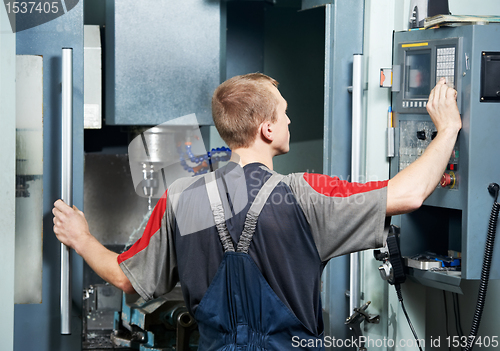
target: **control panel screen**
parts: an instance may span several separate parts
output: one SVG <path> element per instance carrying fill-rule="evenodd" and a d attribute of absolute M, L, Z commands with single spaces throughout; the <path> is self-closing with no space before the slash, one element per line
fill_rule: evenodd
<path fill-rule="evenodd" d="M 431 90 L 431 50 L 406 51 L 405 68 L 405 99 L 427 99 Z"/>

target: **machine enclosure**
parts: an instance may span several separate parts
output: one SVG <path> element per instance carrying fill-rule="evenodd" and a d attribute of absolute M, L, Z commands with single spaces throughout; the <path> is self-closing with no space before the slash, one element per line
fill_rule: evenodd
<path fill-rule="evenodd" d="M 430 143 L 434 127 L 423 103 L 427 98 L 408 98 L 421 85 L 426 84 L 432 89 L 436 82 L 437 69 L 446 68 L 439 75 L 448 75 L 458 92 L 458 103 L 462 119 L 462 129 L 446 172 L 455 176 L 454 186 L 438 187 L 418 211 L 393 218 L 393 223 L 401 225 L 401 249 L 404 257 L 426 252 L 447 255 L 451 252 L 461 253 L 462 262 L 461 273 L 429 272 L 413 270 L 410 274 L 432 286 L 446 288 L 456 292 L 461 279 L 479 279 L 480 275 L 491 208 L 494 200 L 487 190 L 488 185 L 493 182 L 500 183 L 499 141 L 500 125 L 500 104 L 496 101 L 481 101 L 481 70 L 483 53 L 500 52 L 500 25 L 471 25 L 394 33 L 393 60 L 395 71 L 400 73 L 401 84 L 393 89 L 393 108 L 396 124 L 395 157 L 391 159 L 390 172 L 392 177 L 402 168 L 403 158 L 416 151 L 415 159 L 425 150 L 417 146 Z M 412 70 L 407 64 L 414 59 L 406 57 L 418 53 L 414 50 L 427 50 L 431 57 L 428 81 L 424 83 L 420 74 L 425 76 L 427 68 Z M 500 279 L 500 244 L 498 239 L 494 250 L 490 279 Z M 438 49 L 440 53 L 451 54 L 455 51 L 453 60 L 437 59 Z M 413 125 L 417 127 L 418 136 L 407 130 Z M 407 148 L 403 145 L 413 145 L 417 148 Z M 422 61 L 423 56 L 413 62 Z M 415 82 L 409 82 L 413 77 Z"/>

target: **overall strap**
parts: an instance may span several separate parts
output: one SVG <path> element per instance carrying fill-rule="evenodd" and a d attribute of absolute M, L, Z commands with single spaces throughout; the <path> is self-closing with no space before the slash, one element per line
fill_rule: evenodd
<path fill-rule="evenodd" d="M 261 188 L 258 193 L 253 202 L 246 216 L 243 230 L 239 241 L 237 245 L 237 252 L 247 253 L 255 231 L 257 220 L 260 214 L 270 195 L 278 184 L 285 176 L 276 173 L 271 176 Z"/>
<path fill-rule="evenodd" d="M 205 178 L 206 188 L 211 207 L 219 237 L 224 249 L 224 252 L 232 251 L 233 252 L 235 251 L 234 246 L 226 225 L 224 211 L 219 193 L 216 179 L 215 172 L 212 172 L 207 174 Z"/>

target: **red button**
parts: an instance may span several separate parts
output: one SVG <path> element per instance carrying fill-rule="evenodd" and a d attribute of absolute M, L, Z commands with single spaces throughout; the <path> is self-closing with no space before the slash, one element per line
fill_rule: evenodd
<path fill-rule="evenodd" d="M 444 173 L 441 179 L 440 184 L 443 188 L 451 184 L 452 180 L 450 175 L 448 173 Z"/>

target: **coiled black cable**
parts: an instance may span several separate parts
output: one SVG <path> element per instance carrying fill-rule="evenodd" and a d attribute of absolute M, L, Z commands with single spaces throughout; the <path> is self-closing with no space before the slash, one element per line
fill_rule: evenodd
<path fill-rule="evenodd" d="M 471 351 L 475 343 L 475 339 L 477 335 L 485 302 L 486 294 L 488 286 L 494 244 L 496 232 L 496 228 L 500 210 L 500 203 L 498 203 L 498 196 L 500 188 L 499 184 L 490 184 L 488 190 L 496 197 L 492 209 L 488 229 L 488 233 L 486 241 L 485 250 L 481 274 L 480 283 L 477 302 L 472 324 L 465 351 Z"/>

